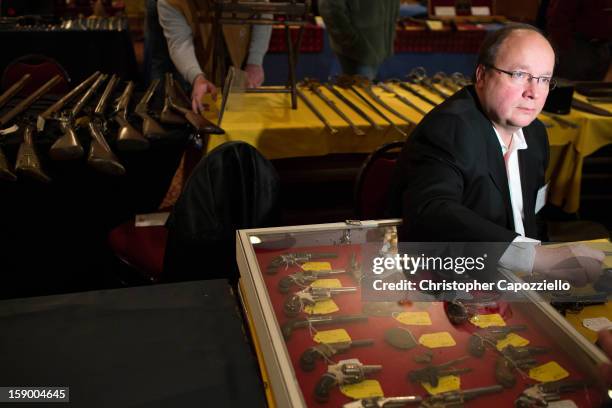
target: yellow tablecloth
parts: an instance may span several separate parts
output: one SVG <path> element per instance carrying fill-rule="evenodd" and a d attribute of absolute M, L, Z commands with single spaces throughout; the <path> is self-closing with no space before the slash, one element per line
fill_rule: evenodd
<path fill-rule="evenodd" d="M 304 93 L 339 133 L 331 134 L 317 117 L 298 98 L 298 110 L 290 109 L 290 94 L 269 93 L 265 94 L 231 94 L 222 125 L 227 134 L 218 136 L 211 136 L 208 146 L 209 150 L 227 141 L 240 140 L 253 145 L 269 159 L 316 156 L 338 153 L 368 153 L 386 142 L 406 139 L 403 135 L 393 128 L 352 92 L 340 88 L 336 88 L 368 114 L 383 130 L 376 130 L 364 119 L 325 89 L 320 88 L 366 135 L 356 136 L 347 123 L 320 99 L 309 90 L 302 88 Z M 569 114 L 562 117 L 579 125 L 578 129 L 564 128 L 549 118 L 541 116 L 541 120 L 551 126 L 548 130 L 551 151 L 549 201 L 569 212 L 577 212 L 580 200 L 580 185 L 584 158 L 612 141 L 612 118 L 599 116 L 574 110 Z M 409 124 L 383 109 L 384 113 L 406 133 L 422 118 L 422 114 L 407 106 L 392 94 L 385 92 L 380 87 L 373 87 L 374 91 L 386 102 L 413 122 Z M 424 110 L 429 111 L 432 106 L 397 86 L 391 85 L 393 89 Z M 415 87 L 438 104 L 442 98 L 419 87 Z M 601 107 L 612 111 L 612 103 Z"/>

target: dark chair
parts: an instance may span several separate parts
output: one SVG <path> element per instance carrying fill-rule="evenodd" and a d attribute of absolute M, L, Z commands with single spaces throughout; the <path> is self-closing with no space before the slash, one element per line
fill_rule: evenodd
<path fill-rule="evenodd" d="M 368 156 L 358 173 L 355 185 L 354 193 L 355 211 L 357 219 L 367 220 L 370 219 L 380 219 L 386 217 L 387 199 L 388 191 L 398 155 L 405 142 L 403 141 L 394 141 L 381 146 Z"/>
<path fill-rule="evenodd" d="M 164 256 L 168 232 L 166 226 L 135 226 L 135 222 L 131 220 L 120 225 L 112 230 L 108 236 L 108 243 L 111 250 L 119 261 L 119 265 L 114 265 L 122 270 L 118 277 L 124 284 L 141 283 L 155 283 L 159 281 L 162 273 Z"/>
<path fill-rule="evenodd" d="M 279 181 L 275 169 L 255 148 L 243 142 L 228 142 L 214 149 L 195 166 L 179 197 L 165 226 L 135 227 L 133 220 L 120 225 L 110 232 L 108 238 L 110 247 L 124 269 L 131 270 L 132 274 L 121 272 L 120 279 L 125 283 L 150 283 L 199 279 L 226 278 L 234 282 L 239 274 L 235 265 L 235 245 L 234 238 L 236 229 L 262 227 L 277 224 L 279 219 Z"/>
<path fill-rule="evenodd" d="M 199 279 L 213 279 L 224 278 L 235 284 L 239 275 L 235 259 L 235 237 L 237 229 L 256 228 L 278 225 L 280 218 L 280 183 L 278 175 L 271 162 L 264 157 L 252 146 L 243 142 L 227 142 L 214 149 L 198 163 L 189 179 L 168 220 L 168 237 L 164 262 L 163 281 L 181 281 Z"/>
<path fill-rule="evenodd" d="M 125 285 L 158 283 L 161 278 L 168 235 L 168 230 L 165 225 L 141 226 L 136 227 L 134 219 L 123 223 L 111 230 L 107 237 L 108 244 L 117 261 L 111 268 L 115 270 L 118 279 Z M 184 152 L 182 169 L 178 167 L 182 174 L 183 180 L 187 180 L 202 156 L 201 150 L 190 144 Z M 166 208 L 167 212 L 173 208 Z"/>
<path fill-rule="evenodd" d="M 48 92 L 51 94 L 63 94 L 68 92 L 70 79 L 66 71 L 61 64 L 51 58 L 41 55 L 30 54 L 18 58 L 12 61 L 4 70 L 0 82 L 3 91 L 17 82 L 26 74 L 30 74 L 31 78 L 20 92 L 20 95 L 29 95 L 57 74 L 63 79 Z"/>

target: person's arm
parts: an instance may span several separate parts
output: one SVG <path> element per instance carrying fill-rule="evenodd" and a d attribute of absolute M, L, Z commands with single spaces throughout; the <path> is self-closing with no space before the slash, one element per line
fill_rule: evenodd
<path fill-rule="evenodd" d="M 268 48 L 272 32 L 272 26 L 268 25 L 253 25 L 251 31 L 251 41 L 249 47 L 249 52 L 245 69 L 247 76 L 247 86 L 252 88 L 261 86 L 264 80 L 263 60 Z M 272 18 L 272 15 L 263 15 L 264 18 Z"/>
<path fill-rule="evenodd" d="M 192 30 L 182 13 L 173 7 L 165 0 L 159 0 L 157 5 L 160 23 L 164 32 L 168 45 L 169 54 L 175 66 L 179 72 L 192 87 L 192 110 L 197 113 L 203 112 L 202 98 L 207 93 L 211 93 L 216 99 L 216 87 L 209 81 L 205 77 L 196 57 L 194 46 Z"/>
<path fill-rule="evenodd" d="M 175 66 L 188 83 L 193 83 L 195 77 L 203 72 L 197 60 L 194 48 L 193 35 L 191 28 L 182 13 L 173 7 L 165 0 L 159 0 L 157 5 L 160 24 L 162 28 L 167 41 L 170 56 Z"/>

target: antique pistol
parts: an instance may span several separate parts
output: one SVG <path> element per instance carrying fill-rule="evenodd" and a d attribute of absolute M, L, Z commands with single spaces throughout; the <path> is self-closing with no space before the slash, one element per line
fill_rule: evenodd
<path fill-rule="evenodd" d="M 461 391 L 451 391 L 429 396 L 421 403 L 420 407 L 425 408 L 459 408 L 464 407 L 466 401 L 472 400 L 478 396 L 501 392 L 504 388 L 499 385 L 492 385 L 492 386 L 469 389 Z"/>
<path fill-rule="evenodd" d="M 116 101 L 114 111 L 114 119 L 120 127 L 119 130 L 116 143 L 119 150 L 126 151 L 138 151 L 147 149 L 149 146 L 149 141 L 137 130 L 128 122 L 128 107 L 134 88 L 134 81 L 129 81 L 120 97 Z"/>
<path fill-rule="evenodd" d="M 376 397 L 366 398 L 350 402 L 343 405 L 343 408 L 401 408 L 410 405 L 420 403 L 422 402 L 422 398 L 418 396 L 398 396 L 394 397 Z"/>
<path fill-rule="evenodd" d="M 477 357 L 482 357 L 485 352 L 486 344 L 495 347 L 497 341 L 503 338 L 511 332 L 522 331 L 528 328 L 524 325 L 515 325 L 511 326 L 497 327 L 484 329 L 471 335 L 468 344 L 468 351 L 470 355 Z"/>
<path fill-rule="evenodd" d="M 331 299 L 334 294 L 339 293 L 354 292 L 358 289 L 355 287 L 345 287 L 335 288 L 315 287 L 310 286 L 287 297 L 284 303 L 284 312 L 287 317 L 295 317 L 302 311 L 305 306 L 312 306 L 317 302 L 322 300 Z"/>
<path fill-rule="evenodd" d="M 561 394 L 581 389 L 588 386 L 587 381 L 575 380 L 560 380 L 555 382 L 542 383 L 534 385 L 525 389 L 519 397 L 515 401 L 515 407 L 520 408 L 543 407 L 548 406 L 548 402 L 557 401 L 561 399 Z"/>
<path fill-rule="evenodd" d="M 331 388 L 338 385 L 355 384 L 364 381 L 368 375 L 378 372 L 382 369 L 382 365 L 365 365 L 356 359 L 341 361 L 340 363 L 328 366 L 328 372 L 321 377 L 317 383 L 314 393 L 316 401 L 322 403 L 328 401 Z"/>
<path fill-rule="evenodd" d="M 281 327 L 282 334 L 285 340 L 289 340 L 294 329 L 299 328 L 319 326 L 361 321 L 368 321 L 368 316 L 361 314 L 356 314 L 354 315 L 346 315 L 324 316 L 315 316 L 308 318 L 291 319 L 285 322 Z"/>
<path fill-rule="evenodd" d="M 341 269 L 337 270 L 323 270 L 317 271 L 307 270 L 292 274 L 284 277 L 279 280 L 278 284 L 278 288 L 281 293 L 288 293 L 291 288 L 295 285 L 303 287 L 307 286 L 318 279 L 335 275 L 340 274 L 346 273 L 346 271 Z"/>
<path fill-rule="evenodd" d="M 536 359 L 530 358 L 525 359 L 515 362 L 500 355 L 495 362 L 495 376 L 497 383 L 508 389 L 513 388 L 516 383 L 516 377 L 514 372 L 515 368 L 526 369 L 536 366 L 538 362 Z"/>
<path fill-rule="evenodd" d="M 321 343 L 309 348 L 304 351 L 300 357 L 299 363 L 302 370 L 308 372 L 314 370 L 317 359 L 324 359 L 329 361 L 330 358 L 335 355 L 347 352 L 351 347 L 359 347 L 372 345 L 375 342 L 371 339 L 364 339 L 362 340 L 356 340 L 344 342 L 330 343 Z"/>
<path fill-rule="evenodd" d="M 543 347 L 516 347 L 512 345 L 508 345 L 501 351 L 501 355 L 496 359 L 495 366 L 495 375 L 497 382 L 506 388 L 512 388 L 516 383 L 515 369 L 527 369 L 533 367 L 538 364 L 537 360 L 531 357 L 535 355 L 542 354 L 548 352 L 548 349 Z"/>
<path fill-rule="evenodd" d="M 468 321 L 473 316 L 478 313 L 478 308 L 485 308 L 498 307 L 497 303 L 493 301 L 489 302 L 479 302 L 464 300 L 455 300 L 446 302 L 445 303 L 445 312 L 449 321 L 454 325 L 462 324 Z"/>
<path fill-rule="evenodd" d="M 412 382 L 425 382 L 434 387 L 438 386 L 439 378 L 448 375 L 455 375 L 472 371 L 471 368 L 458 368 L 451 367 L 455 364 L 466 360 L 469 356 L 464 356 L 438 365 L 429 365 L 421 369 L 413 370 L 408 373 L 408 379 Z"/>
<path fill-rule="evenodd" d="M 274 258 L 268 266 L 266 270 L 266 274 L 270 275 L 274 275 L 278 272 L 279 268 L 284 266 L 286 268 L 292 265 L 299 265 L 310 261 L 324 259 L 330 259 L 337 258 L 338 255 L 335 253 L 291 253 L 287 254 L 283 254 Z"/>

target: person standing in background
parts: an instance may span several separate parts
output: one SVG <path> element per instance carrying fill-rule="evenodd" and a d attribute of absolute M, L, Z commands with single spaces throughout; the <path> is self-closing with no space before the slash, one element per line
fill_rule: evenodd
<path fill-rule="evenodd" d="M 318 5 L 320 14 L 324 21 L 331 40 L 331 46 L 338 58 L 344 74 L 365 76 L 370 79 L 374 79 L 382 62 L 393 54 L 393 48 L 397 18 L 399 13 L 400 0 L 320 0 Z"/>
<path fill-rule="evenodd" d="M 193 112 L 200 113 L 204 110 L 202 102 L 204 95 L 210 94 L 216 99 L 217 89 L 226 73 L 217 73 L 217 77 L 213 79 L 213 50 L 215 41 L 212 24 L 206 21 L 206 17 L 212 17 L 211 0 L 158 0 L 158 7 L 159 20 L 168 44 L 169 54 L 175 66 L 183 77 L 192 87 L 191 95 Z M 248 25 L 229 25 L 222 28 L 225 47 L 233 65 L 241 69 L 245 58 L 247 63 L 244 68 L 247 76 L 247 87 L 259 87 L 264 81 L 263 59 L 267 51 L 272 29 L 270 25 L 253 25 L 251 29 Z"/>

